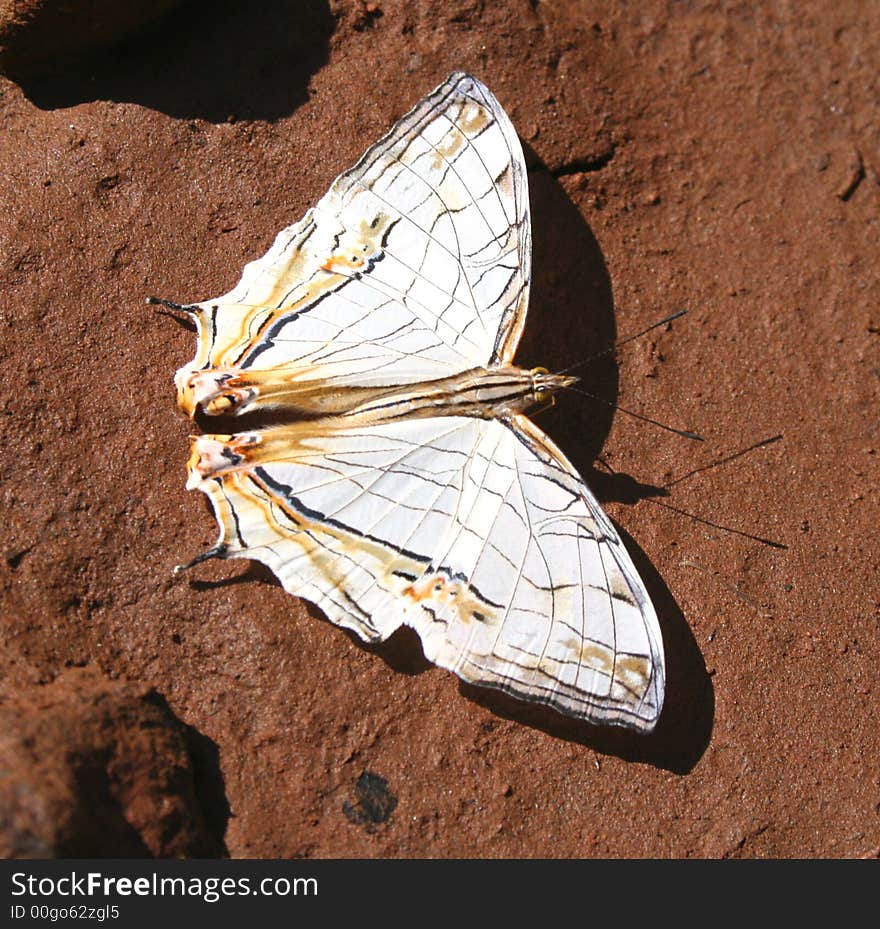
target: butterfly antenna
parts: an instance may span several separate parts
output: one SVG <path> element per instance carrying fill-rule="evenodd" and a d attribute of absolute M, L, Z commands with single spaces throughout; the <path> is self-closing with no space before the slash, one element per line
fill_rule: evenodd
<path fill-rule="evenodd" d="M 578 387 L 570 386 L 569 389 L 573 390 L 587 397 L 619 411 L 627 415 L 653 425 L 667 431 L 685 438 L 697 441 L 705 441 L 702 436 L 692 431 L 679 429 L 668 425 L 652 418 L 620 406 L 606 399 L 585 391 Z"/>
<path fill-rule="evenodd" d="M 198 305 L 184 305 L 168 300 L 150 296 L 146 297 L 146 304 L 162 306 L 172 310 L 185 312 L 191 315 L 195 315 L 199 310 Z"/>
<path fill-rule="evenodd" d="M 622 346 L 643 336 L 651 331 L 685 315 L 689 311 L 686 309 L 682 309 L 652 324 L 643 330 L 619 340 L 607 348 L 602 350 L 563 369 L 557 373 L 564 374 L 573 369 L 610 354 L 616 353 Z"/>

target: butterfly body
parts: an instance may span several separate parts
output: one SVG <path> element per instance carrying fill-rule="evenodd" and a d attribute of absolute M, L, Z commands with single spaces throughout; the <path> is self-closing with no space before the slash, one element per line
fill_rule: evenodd
<path fill-rule="evenodd" d="M 330 620 L 375 643 L 405 624 L 418 631 L 426 657 L 463 678 L 586 720 L 652 730 L 663 703 L 665 675 L 661 635 L 652 603 L 615 529 L 567 458 L 525 414 L 546 404 L 574 378 L 516 367 L 512 359 L 525 321 L 530 279 L 531 245 L 527 178 L 520 143 L 502 107 L 486 87 L 470 75 L 455 73 L 399 121 L 299 222 L 281 232 L 266 255 L 245 267 L 240 283 L 227 295 L 188 307 L 199 328 L 196 358 L 177 373 L 178 403 L 189 416 L 236 416 L 271 411 L 273 425 L 233 434 L 200 435 L 192 440 L 188 484 L 209 496 L 221 531 L 215 546 L 190 564 L 212 557 L 258 558 L 272 569 L 287 591 L 314 602 Z"/>
<path fill-rule="evenodd" d="M 555 392 L 576 382 L 574 377 L 552 374 L 541 368 L 528 370 L 501 365 L 490 368 L 474 368 L 451 376 L 414 385 L 378 386 L 350 386 L 334 389 L 333 385 L 304 381 L 295 370 L 201 372 L 183 368 L 178 403 L 187 414 L 236 415 L 264 410 L 284 410 L 299 418 L 334 415 L 374 419 L 378 422 L 407 416 L 434 415 L 469 415 L 491 417 L 543 407 Z"/>

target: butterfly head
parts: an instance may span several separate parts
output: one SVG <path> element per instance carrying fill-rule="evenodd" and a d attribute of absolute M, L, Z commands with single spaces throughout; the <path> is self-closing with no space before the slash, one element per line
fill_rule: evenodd
<path fill-rule="evenodd" d="M 555 401 L 555 395 L 559 390 L 571 386 L 578 381 L 577 377 L 561 374 L 552 374 L 544 367 L 538 367 L 530 370 L 532 408 L 542 408 L 553 405 Z"/>

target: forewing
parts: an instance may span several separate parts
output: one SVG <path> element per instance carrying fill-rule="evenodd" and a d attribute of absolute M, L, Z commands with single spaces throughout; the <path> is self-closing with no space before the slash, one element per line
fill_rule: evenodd
<path fill-rule="evenodd" d="M 470 682 L 496 688 L 583 719 L 651 730 L 664 700 L 664 664 L 660 632 L 651 602 L 615 529 L 565 458 L 529 420 L 519 416 L 508 424 L 494 420 L 444 417 L 409 420 L 287 441 L 283 457 L 243 469 L 221 472 L 199 485 L 210 495 L 221 524 L 221 542 L 229 555 L 258 558 L 270 566 L 287 590 L 319 605 L 331 620 L 373 641 L 386 637 L 404 622 L 418 631 L 427 657 Z"/>
<path fill-rule="evenodd" d="M 198 305 L 199 345 L 196 359 L 183 373 L 206 369 L 292 368 L 300 379 L 335 379 L 341 384 L 407 383 L 439 377 L 513 357 L 527 307 L 531 252 L 527 179 L 521 146 L 508 117 L 492 93 L 474 77 L 457 72 L 418 104 L 350 170 L 339 176 L 326 194 L 302 220 L 281 232 L 266 255 L 246 266 L 239 284 L 227 295 Z"/>

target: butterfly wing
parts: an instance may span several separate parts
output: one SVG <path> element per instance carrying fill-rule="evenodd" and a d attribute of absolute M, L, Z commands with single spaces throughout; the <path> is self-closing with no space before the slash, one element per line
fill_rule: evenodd
<path fill-rule="evenodd" d="M 303 429 L 276 427 L 248 436 L 199 436 L 193 440 L 189 485 L 207 493 L 221 529 L 215 552 L 223 556 L 259 559 L 272 569 L 287 591 L 312 601 L 335 623 L 358 633 L 365 641 L 382 641 L 404 622 L 410 589 L 429 568 L 437 539 L 447 536 L 455 517 L 464 463 L 472 451 L 482 422 L 471 418 L 420 418 L 361 428 L 316 430 L 311 422 Z M 256 454 L 242 446 L 252 440 Z"/>
<path fill-rule="evenodd" d="M 659 628 L 651 602 L 618 535 L 576 472 L 549 439 L 523 415 L 506 422 L 466 417 L 422 418 L 288 439 L 265 460 L 228 470 L 233 453 L 214 452 L 218 470 L 198 483 L 211 499 L 221 525 L 220 545 L 227 555 L 264 560 L 288 591 L 313 601 L 331 620 L 374 642 L 385 638 L 403 623 L 419 632 L 427 658 L 472 683 L 493 687 L 589 721 L 617 724 L 648 731 L 656 724 L 664 694 L 664 662 Z M 202 436 L 195 443 L 207 451 L 214 438 Z"/>
<path fill-rule="evenodd" d="M 418 104 L 350 170 L 339 176 L 324 197 L 296 224 L 280 232 L 267 254 L 246 266 L 239 283 L 228 295 L 193 306 L 200 332 L 196 359 L 176 376 L 184 408 L 193 413 L 199 400 L 183 398 L 193 373 L 209 369 L 242 372 L 282 369 L 287 380 L 329 382 L 339 385 L 400 384 L 433 379 L 512 358 L 523 324 L 527 305 L 531 249 L 527 177 L 521 146 L 508 117 L 492 93 L 474 77 L 457 72 Z"/>
<path fill-rule="evenodd" d="M 616 532 L 567 460 L 527 418 L 500 412 L 501 419 L 418 415 L 388 422 L 338 417 L 352 388 L 421 383 L 478 368 L 510 364 L 524 323 L 530 272 L 530 235 L 527 181 L 521 146 L 500 104 L 478 80 L 455 73 L 392 128 L 298 223 L 281 232 L 266 256 L 246 266 L 238 286 L 224 297 L 194 307 L 200 341 L 195 361 L 176 375 L 182 406 L 193 415 L 210 393 L 199 378 L 223 393 L 238 377 L 261 389 L 270 384 L 313 384 L 316 397 L 344 398 L 339 405 L 258 433 L 197 438 L 190 464 L 190 484 L 207 492 L 222 530 L 211 554 L 261 559 L 273 570 L 288 591 L 313 601 L 332 621 L 377 642 L 405 623 L 418 631 L 427 657 L 472 682 L 497 688 L 584 719 L 651 730 L 660 712 L 664 687 L 663 649 L 654 609 Z"/>
<path fill-rule="evenodd" d="M 597 723 L 612 723 L 644 731 L 653 730 L 662 707 L 665 685 L 664 657 L 659 626 L 651 601 L 617 532 L 581 478 L 555 445 L 526 417 L 519 414 L 507 422 L 480 420 L 475 444 L 458 483 L 462 488 L 454 522 L 433 555 L 432 568 L 415 587 L 424 597 L 408 613 L 405 621 L 420 633 L 426 657 L 472 683 L 498 688 L 519 698 L 550 705 L 556 710 Z M 433 585 L 436 575 L 465 578 L 472 597 L 478 594 L 483 605 L 469 616 Z"/>
<path fill-rule="evenodd" d="M 666 691 L 662 638 L 653 605 L 618 534 L 580 476 L 553 442 L 523 414 L 506 421 L 487 424 L 479 450 L 473 457 L 469 479 L 471 502 L 463 506 L 468 516 L 447 544 L 447 558 L 489 597 L 501 603 L 501 623 L 460 626 L 450 622 L 444 630 L 421 616 L 426 655 L 468 681 L 501 689 L 519 698 L 547 704 L 560 711 L 596 723 L 612 723 L 647 732 L 655 727 Z"/>

